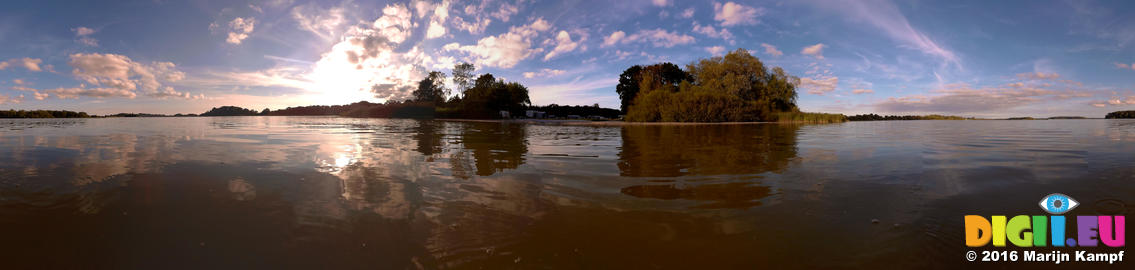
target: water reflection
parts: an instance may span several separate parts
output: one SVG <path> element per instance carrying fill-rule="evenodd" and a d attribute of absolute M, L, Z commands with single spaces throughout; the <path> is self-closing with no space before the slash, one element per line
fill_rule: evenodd
<path fill-rule="evenodd" d="M 528 150 L 526 130 L 526 125 L 516 124 L 484 123 L 475 122 L 471 123 L 463 123 L 460 128 L 461 135 L 457 141 L 462 147 L 462 151 L 454 154 L 458 157 L 450 158 L 456 162 L 468 162 L 471 155 L 474 165 L 460 164 L 462 168 L 475 167 L 477 176 L 488 176 L 509 169 L 515 169 L 525 163 L 525 155 Z"/>
<path fill-rule="evenodd" d="M 1135 145 L 1128 140 L 1135 126 L 1116 121 L 1030 122 L 955 122 L 863 123 L 817 126 L 766 125 L 568 127 L 469 122 L 297 117 L 237 117 L 233 118 L 95 119 L 69 126 L 34 125 L 0 134 L 0 240 L 0 264 L 7 268 L 379 268 L 410 269 L 467 268 L 732 268 L 758 266 L 781 268 L 917 267 L 958 261 L 957 218 L 966 213 L 1015 213 L 1033 211 L 1034 194 L 1059 190 L 1087 203 L 1084 209 L 1110 213 L 1130 212 Z M 1026 140 L 1010 135 L 1027 131 L 1036 134 Z M 1090 166 L 1033 166 L 1076 162 Z M 816 253 L 831 255 L 829 260 L 813 260 Z M 1005 134 L 983 139 L 981 134 Z"/>
<path fill-rule="evenodd" d="M 618 167 L 622 176 L 641 177 L 672 177 L 688 175 L 738 175 L 757 174 L 767 172 L 782 172 L 797 155 L 796 138 L 799 127 L 795 125 L 724 125 L 678 126 L 659 125 L 655 126 L 630 126 L 622 128 L 622 138 L 623 142 L 619 157 Z"/>

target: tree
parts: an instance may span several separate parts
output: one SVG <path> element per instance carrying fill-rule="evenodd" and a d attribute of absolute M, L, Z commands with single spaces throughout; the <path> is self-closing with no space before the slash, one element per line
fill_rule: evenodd
<path fill-rule="evenodd" d="M 501 110 L 517 113 L 531 104 L 527 88 L 519 83 L 513 82 L 505 82 L 502 80 L 498 80 L 491 74 L 483 74 L 475 80 L 472 87 L 467 90 L 461 104 L 469 115 L 491 115 Z"/>
<path fill-rule="evenodd" d="M 764 104 L 769 110 L 780 111 L 790 111 L 796 109 L 795 101 L 797 96 L 795 86 L 799 84 L 799 78 L 786 74 L 781 68 L 775 68 L 770 72 L 759 59 L 743 49 L 737 49 L 723 56 L 704 59 L 688 65 L 687 69 L 694 82 L 695 86 L 705 90 L 720 91 L 737 96 L 744 100 Z"/>
<path fill-rule="evenodd" d="M 780 112 L 798 112 L 795 102 L 797 95 L 795 89 L 800 80 L 778 68 L 768 70 L 760 60 L 742 48 L 722 56 L 703 59 L 688 65 L 686 72 L 671 63 L 662 63 L 640 68 L 637 76 L 623 72 L 629 84 L 624 85 L 624 77 L 620 76 L 620 97 L 627 97 L 622 93 L 633 93 L 633 98 L 623 101 L 626 106 L 626 120 L 631 121 L 719 122 L 724 121 L 776 121 Z M 636 78 L 638 88 L 629 87 Z"/>
<path fill-rule="evenodd" d="M 618 94 L 621 101 L 620 109 L 625 113 L 626 112 L 637 95 L 639 88 L 642 66 L 635 65 L 626 69 L 619 77 L 619 83 L 616 87 L 616 91 Z"/>
<path fill-rule="evenodd" d="M 437 105 L 439 105 L 445 102 L 445 97 L 448 96 L 448 90 L 444 84 L 446 77 L 444 73 L 437 71 L 431 71 L 428 76 L 420 81 L 417 89 L 412 93 L 415 101 L 422 102 L 431 102 Z"/>
<path fill-rule="evenodd" d="M 474 76 L 475 67 L 473 64 L 462 62 L 455 65 L 452 71 L 453 81 L 457 89 L 456 90 L 460 92 L 463 96 L 467 90 L 472 87 L 473 80 Z"/>
<path fill-rule="evenodd" d="M 672 63 L 664 62 L 646 66 L 635 65 L 625 70 L 620 76 L 619 83 L 616 87 L 616 91 L 619 95 L 621 100 L 620 109 L 626 112 L 632 103 L 639 94 L 644 94 L 643 83 L 650 85 L 648 90 L 660 88 L 666 85 L 674 86 L 673 90 L 677 90 L 677 85 L 683 81 L 692 80 L 690 76 L 678 66 Z M 649 77 L 649 80 L 644 81 L 643 79 Z"/>

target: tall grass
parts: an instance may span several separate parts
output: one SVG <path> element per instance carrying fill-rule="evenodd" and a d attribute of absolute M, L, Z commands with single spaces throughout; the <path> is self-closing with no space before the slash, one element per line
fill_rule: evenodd
<path fill-rule="evenodd" d="M 845 115 L 841 114 L 818 113 L 798 112 L 781 112 L 775 114 L 776 122 L 797 123 L 839 123 L 848 121 L 848 119 Z"/>

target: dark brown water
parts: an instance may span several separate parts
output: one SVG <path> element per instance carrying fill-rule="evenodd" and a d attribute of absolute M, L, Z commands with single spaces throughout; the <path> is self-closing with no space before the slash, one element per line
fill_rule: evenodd
<path fill-rule="evenodd" d="M 965 265 L 962 221 L 965 214 L 1045 214 L 1035 205 L 1044 195 L 1059 191 L 1084 203 L 1071 214 L 1126 214 L 1135 210 L 1135 120 L 1112 120 L 859 122 L 827 125 L 747 125 L 576 127 L 514 124 L 304 117 L 231 117 L 227 118 L 149 118 L 65 120 L 0 120 L 0 269 L 40 269 L 297 268 L 310 269 L 621 269 L 952 268 Z"/>

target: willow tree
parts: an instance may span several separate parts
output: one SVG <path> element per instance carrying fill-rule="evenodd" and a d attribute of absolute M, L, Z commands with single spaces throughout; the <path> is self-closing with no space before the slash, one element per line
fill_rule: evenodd
<path fill-rule="evenodd" d="M 664 67 L 652 68 L 642 68 L 638 75 L 638 85 L 636 95 L 630 103 L 626 117 L 628 121 L 720 122 L 727 121 L 773 121 L 775 112 L 797 111 L 795 103 L 797 95 L 795 88 L 799 81 L 796 77 L 789 75 L 780 68 L 767 69 L 761 61 L 742 48 L 722 56 L 703 59 L 688 65 L 680 82 L 674 83 L 672 79 L 676 73 L 667 73 Z"/>

